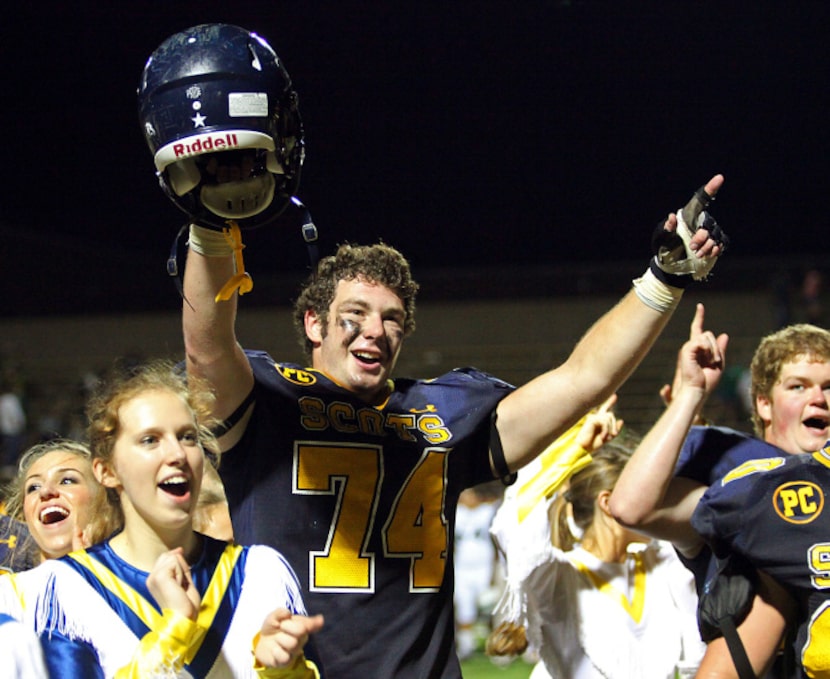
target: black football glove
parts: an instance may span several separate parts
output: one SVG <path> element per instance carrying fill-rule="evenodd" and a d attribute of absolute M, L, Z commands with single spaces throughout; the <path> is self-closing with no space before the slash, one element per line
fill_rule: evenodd
<path fill-rule="evenodd" d="M 695 193 L 685 207 L 677 211 L 678 226 L 674 232 L 665 231 L 662 222 L 657 228 L 652 239 L 652 249 L 655 254 L 651 268 L 653 273 L 661 280 L 671 286 L 681 288 L 685 287 L 693 280 L 706 280 L 719 257 L 696 258 L 694 251 L 688 248 L 695 231 L 706 228 L 710 237 L 717 242 L 723 252 L 729 244 L 729 238 L 711 215 L 705 210 L 714 199 L 701 187 Z"/>

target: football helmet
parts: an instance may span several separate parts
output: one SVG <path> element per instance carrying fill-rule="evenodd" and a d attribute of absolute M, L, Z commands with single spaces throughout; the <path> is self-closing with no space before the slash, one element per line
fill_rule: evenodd
<path fill-rule="evenodd" d="M 274 50 L 260 35 L 230 24 L 202 24 L 169 36 L 150 56 L 144 68 L 138 90 L 139 117 L 145 139 L 153 155 L 159 184 L 171 200 L 197 223 L 220 230 L 232 219 L 242 228 L 252 228 L 271 222 L 284 210 L 297 190 L 304 156 L 304 138 L 297 97 L 288 74 Z"/>

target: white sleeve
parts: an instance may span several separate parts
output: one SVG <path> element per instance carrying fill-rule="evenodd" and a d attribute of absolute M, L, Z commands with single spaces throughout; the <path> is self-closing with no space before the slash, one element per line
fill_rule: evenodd
<path fill-rule="evenodd" d="M 3 662 L 3 676 L 14 677 L 48 677 L 43 656 L 43 650 L 39 640 L 33 629 L 29 628 L 21 622 L 5 615 L 0 613 L 0 633 Z"/>

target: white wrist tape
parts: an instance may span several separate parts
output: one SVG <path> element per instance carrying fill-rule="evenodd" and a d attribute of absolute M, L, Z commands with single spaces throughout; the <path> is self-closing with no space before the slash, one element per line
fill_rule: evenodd
<path fill-rule="evenodd" d="M 678 304 L 683 294 L 683 289 L 670 286 L 660 281 L 648 268 L 643 276 L 633 281 L 633 285 L 635 292 L 641 301 L 651 308 L 663 313 L 672 311 Z"/>
<path fill-rule="evenodd" d="M 226 257 L 233 254 L 233 248 L 223 232 L 218 231 L 199 226 L 195 224 L 190 224 L 188 244 L 193 251 L 208 257 Z"/>

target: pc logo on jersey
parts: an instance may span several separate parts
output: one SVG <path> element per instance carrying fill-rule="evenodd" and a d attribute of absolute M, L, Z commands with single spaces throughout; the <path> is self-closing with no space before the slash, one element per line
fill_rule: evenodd
<path fill-rule="evenodd" d="M 288 381 L 300 386 L 311 386 L 317 382 L 317 378 L 312 372 L 283 365 L 277 365 L 276 368 L 279 374 Z"/>
<path fill-rule="evenodd" d="M 816 519 L 822 513 L 824 502 L 824 495 L 821 487 L 814 483 L 807 481 L 793 481 L 780 485 L 773 494 L 773 503 L 776 513 L 787 522 L 795 524 L 807 524 Z"/>

